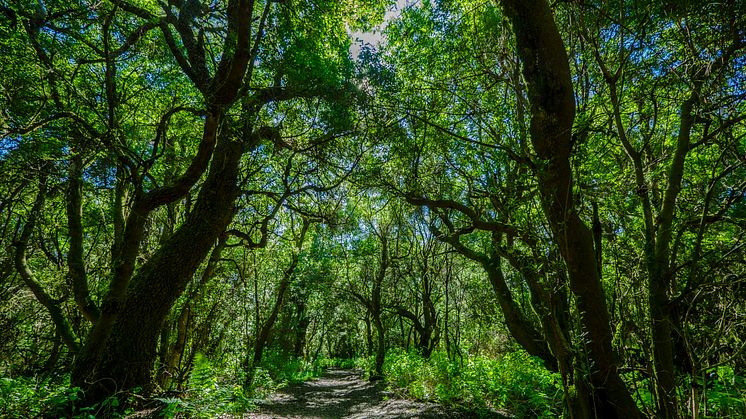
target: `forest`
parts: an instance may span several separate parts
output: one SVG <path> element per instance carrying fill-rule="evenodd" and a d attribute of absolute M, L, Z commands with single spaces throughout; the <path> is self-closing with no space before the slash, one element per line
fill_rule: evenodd
<path fill-rule="evenodd" d="M 465 417 L 564 418 L 746 418 L 746 0 L 0 0 L 0 417 L 254 417 L 277 394 L 349 368 L 388 397 L 439 405 Z"/>

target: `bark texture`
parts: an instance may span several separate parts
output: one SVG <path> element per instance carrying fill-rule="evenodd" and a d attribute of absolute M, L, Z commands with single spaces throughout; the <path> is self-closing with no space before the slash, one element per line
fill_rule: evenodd
<path fill-rule="evenodd" d="M 578 382 L 578 391 L 586 392 L 591 401 L 592 412 L 584 412 L 585 416 L 611 418 L 637 418 L 641 414 L 618 373 L 615 357 L 612 350 L 610 321 L 606 301 L 597 268 L 593 234 L 580 218 L 575 208 L 572 191 L 573 181 L 569 158 L 571 153 L 571 133 L 575 111 L 575 106 L 567 53 L 546 0 L 502 0 L 505 12 L 512 24 L 522 65 L 522 72 L 527 85 L 531 116 L 530 131 L 532 144 L 538 158 L 537 175 L 539 179 L 543 209 L 567 267 L 571 290 L 575 295 L 582 326 L 587 335 L 585 350 L 591 362 L 587 376 L 587 383 Z M 582 376 L 578 372 L 577 377 L 584 381 Z"/>
<path fill-rule="evenodd" d="M 205 116 L 202 137 L 196 154 L 184 172 L 170 184 L 147 191 L 143 190 L 141 181 L 136 179 L 132 206 L 123 225 L 120 218 L 112 254 L 112 278 L 108 292 L 101 306 L 101 313 L 75 363 L 72 373 L 72 384 L 84 388 L 86 402 L 94 403 L 120 391 L 141 387 L 147 393 L 152 386 L 151 373 L 157 354 L 157 343 L 163 324 L 176 300 L 183 292 L 199 266 L 231 221 L 238 192 L 237 184 L 240 160 L 244 150 L 252 146 L 235 139 L 236 132 L 226 128 L 224 115 L 236 100 L 245 79 L 251 79 L 249 64 L 253 55 L 251 44 L 261 39 L 262 30 L 252 39 L 252 21 L 254 14 L 254 2 L 249 0 L 228 0 L 226 19 L 227 29 L 220 62 L 211 78 L 205 64 L 206 52 L 201 44 L 192 42 L 194 17 L 186 13 L 175 29 L 181 38 L 183 49 L 178 46 L 168 21 L 158 18 L 149 11 L 123 0 L 111 0 L 123 10 L 147 21 L 158 21 L 169 48 L 183 71 L 203 94 L 205 101 Z M 182 224 L 135 273 L 146 221 L 152 211 L 184 197 L 204 175 L 208 172 L 191 211 Z M 245 142 L 258 142 L 260 138 L 247 127 Z M 256 111 L 269 99 L 252 101 L 252 110 Z M 267 2 L 261 25 L 270 7 Z M 117 190 L 118 204 L 122 196 Z"/>
<path fill-rule="evenodd" d="M 241 144 L 224 137 L 219 143 L 205 184 L 201 190 L 193 210 L 183 224 L 139 270 L 130 283 L 119 313 L 106 343 L 106 349 L 95 360 L 93 369 L 88 369 L 87 374 L 76 376 L 78 382 L 88 389 L 87 399 L 95 400 L 118 391 L 141 387 L 147 392 L 151 384 L 151 371 L 157 355 L 157 343 L 161 328 L 174 302 L 183 292 L 199 266 L 232 219 L 234 203 L 238 190 L 236 182 L 241 151 Z"/>
<path fill-rule="evenodd" d="M 67 258 L 68 274 L 71 280 L 75 302 L 83 316 L 89 321 L 94 323 L 98 320 L 99 314 L 98 308 L 92 300 L 90 296 L 84 258 L 84 231 L 82 223 L 82 188 L 83 182 L 82 178 L 83 166 L 82 155 L 76 154 L 70 159 L 68 171 L 67 209 L 68 231 L 70 242 Z"/>

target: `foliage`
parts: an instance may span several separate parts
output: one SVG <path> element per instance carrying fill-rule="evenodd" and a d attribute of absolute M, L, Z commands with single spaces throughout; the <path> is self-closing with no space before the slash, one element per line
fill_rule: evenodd
<path fill-rule="evenodd" d="M 0 416 L 7 417 L 35 417 L 64 412 L 66 407 L 73 407 L 78 395 L 79 389 L 71 389 L 68 383 L 51 383 L 48 379 L 39 381 L 29 377 L 14 378 L 4 377 L 0 379 Z"/>
<path fill-rule="evenodd" d="M 7 377 L 0 378 L 0 416 L 10 418 L 55 417 L 68 417 L 78 419 L 91 419 L 100 417 L 122 418 L 133 412 L 131 408 L 123 408 L 134 395 L 119 394 L 111 396 L 99 403 L 87 406 L 82 403 L 82 389 L 75 387 L 70 387 L 69 376 L 59 379 L 53 380 L 47 377 L 39 380 L 28 377 L 11 378 Z"/>
<path fill-rule="evenodd" d="M 268 378 L 274 382 L 276 386 L 284 386 L 290 383 L 305 381 L 319 376 L 328 365 L 328 361 L 323 359 L 311 362 L 302 358 L 297 358 L 276 350 L 273 350 L 266 354 L 263 360 L 262 367 L 266 372 Z"/>
<path fill-rule="evenodd" d="M 558 374 L 553 374 L 545 369 L 540 362 L 522 352 L 509 353 L 498 359 L 475 356 L 464 360 L 463 365 L 460 361 L 450 360 L 444 352 L 436 352 L 428 359 L 424 359 L 415 351 L 406 352 L 399 349 L 388 351 L 384 368 L 385 377 L 394 388 L 405 392 L 410 396 L 418 399 L 435 401 L 448 404 L 480 408 L 489 408 L 507 411 L 521 418 L 550 417 L 557 417 L 562 409 L 562 395 L 561 380 Z"/>
<path fill-rule="evenodd" d="M 741 417 L 746 416 L 746 376 L 736 374 L 732 367 L 726 366 L 720 366 L 709 370 L 702 377 L 696 377 L 691 380 L 697 384 L 691 387 L 705 388 L 701 397 L 694 394 L 692 398 L 700 397 L 702 400 L 696 401 L 704 406 L 706 417 Z"/>
<path fill-rule="evenodd" d="M 174 397 L 156 398 L 165 405 L 162 410 L 163 416 L 169 418 L 186 416 L 190 417 L 209 418 L 224 414 L 244 413 L 254 407 L 252 399 L 248 397 L 244 389 L 236 380 L 226 376 L 223 372 L 214 367 L 208 359 L 199 353 L 195 359 L 194 367 L 190 374 L 186 394 L 182 397 Z"/>
<path fill-rule="evenodd" d="M 243 385 L 244 373 L 234 371 L 214 365 L 208 358 L 201 354 L 197 354 L 189 378 L 185 393 L 177 397 L 158 397 L 157 400 L 165 404 L 161 411 L 164 417 L 193 417 L 208 418 L 226 414 L 243 414 L 256 408 L 256 401 L 267 397 L 288 384 L 307 380 L 320 375 L 325 367 L 335 364 L 336 360 L 323 359 L 313 363 L 301 359 L 285 356 L 275 351 L 271 351 L 264 357 L 262 365 L 257 368 L 251 388 L 246 389 Z"/>
<path fill-rule="evenodd" d="M 165 405 L 164 415 L 207 417 L 248 411 L 257 400 L 292 382 L 311 379 L 330 367 L 380 369 L 386 350 L 384 372 L 393 386 L 413 397 L 456 405 L 506 410 L 522 417 L 560 416 L 563 394 L 579 398 L 611 382 L 612 392 L 650 416 L 746 416 L 746 251 L 746 1 L 660 1 L 292 0 L 110 0 L 104 1 L 0 0 L 0 377 L 0 416 L 113 416 L 153 395 Z M 540 119 L 522 48 L 517 48 L 509 3 L 547 6 L 545 26 L 563 46 L 539 51 L 563 51 L 574 101 L 572 130 L 531 137 Z M 556 138 L 570 143 L 561 155 L 571 189 L 552 220 L 547 171 L 556 159 L 544 159 L 536 144 Z M 381 38 L 354 54 L 356 36 Z M 576 379 L 561 392 L 558 376 L 548 369 Z M 586 243 L 585 259 L 570 256 L 578 243 Z M 592 352 L 618 355 L 601 363 Z M 572 218 L 578 227 L 559 234 Z M 578 266 L 596 275 L 576 275 Z"/>
<path fill-rule="evenodd" d="M 369 363 L 369 358 L 365 357 L 361 357 L 357 358 L 323 358 L 316 361 L 315 364 L 324 369 L 329 368 L 337 368 L 346 369 L 359 368 L 365 371 L 369 369 L 364 367 L 370 367 L 373 365 Z"/>

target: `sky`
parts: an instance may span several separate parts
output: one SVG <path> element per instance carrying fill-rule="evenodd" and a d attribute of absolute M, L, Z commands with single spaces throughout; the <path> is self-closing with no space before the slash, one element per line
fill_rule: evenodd
<path fill-rule="evenodd" d="M 376 48 L 385 41 L 383 32 L 390 21 L 397 18 L 406 7 L 417 3 L 420 0 L 396 0 L 396 4 L 392 5 L 386 12 L 382 24 L 377 26 L 371 31 L 364 32 L 358 31 L 351 32 L 352 44 L 349 50 L 354 60 L 357 58 L 363 45 L 368 44 Z"/>

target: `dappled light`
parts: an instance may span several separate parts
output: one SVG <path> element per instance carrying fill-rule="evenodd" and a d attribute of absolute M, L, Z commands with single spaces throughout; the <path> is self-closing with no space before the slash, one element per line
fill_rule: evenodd
<path fill-rule="evenodd" d="M 499 0 L 0 0 L 0 417 L 19 418 L 621 418 L 746 418 L 746 0 L 703 1 Z"/>

